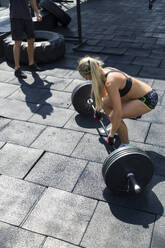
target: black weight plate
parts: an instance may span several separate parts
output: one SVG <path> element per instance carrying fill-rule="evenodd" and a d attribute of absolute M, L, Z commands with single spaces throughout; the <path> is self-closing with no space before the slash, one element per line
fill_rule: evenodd
<path fill-rule="evenodd" d="M 137 151 L 141 152 L 142 151 L 138 148 L 133 146 L 127 145 L 123 145 L 116 149 L 108 155 L 108 156 L 104 161 L 102 169 L 102 172 L 103 178 L 105 174 L 107 169 L 109 166 L 111 159 L 112 158 L 114 160 L 116 156 L 117 153 L 117 156 L 119 152 L 124 150 L 127 154 L 127 150 L 131 151 L 133 154 L 133 152 L 137 152 Z"/>
<path fill-rule="evenodd" d="M 143 151 L 135 147 L 134 147 L 126 146 L 128 147 L 123 147 L 116 150 L 109 155 L 104 162 L 102 170 L 102 173 L 106 184 L 108 188 L 115 192 L 134 192 L 133 187 L 129 184 L 130 187 L 128 189 L 128 183 L 127 174 L 131 172 L 135 175 L 135 178 L 137 182 L 141 188 L 142 190 L 148 184 L 151 179 L 153 175 L 153 166 L 151 161 L 147 154 Z"/>
<path fill-rule="evenodd" d="M 91 115 L 93 114 L 93 110 L 92 108 L 87 102 L 88 99 L 91 98 L 91 94 L 92 84 L 88 82 L 86 82 L 81 84 L 80 84 L 76 86 L 72 93 L 71 98 L 72 103 L 76 111 L 81 114 L 86 115 Z"/>

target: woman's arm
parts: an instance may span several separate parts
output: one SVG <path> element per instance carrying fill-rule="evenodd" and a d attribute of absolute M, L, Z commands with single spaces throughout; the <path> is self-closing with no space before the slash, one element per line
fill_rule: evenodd
<path fill-rule="evenodd" d="M 112 102 L 112 109 L 113 109 L 110 114 L 109 117 L 112 125 L 109 136 L 112 138 L 118 129 L 121 123 L 122 117 L 122 109 L 121 100 L 119 92 L 120 85 L 121 83 L 121 79 L 117 77 L 114 77 L 111 79 L 106 83 L 107 87 L 107 91 L 110 98 Z"/>

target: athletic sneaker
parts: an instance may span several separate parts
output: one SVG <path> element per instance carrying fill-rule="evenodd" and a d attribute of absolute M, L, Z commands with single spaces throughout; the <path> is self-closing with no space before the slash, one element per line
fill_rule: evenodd
<path fill-rule="evenodd" d="M 19 68 L 15 70 L 15 76 L 18 78 L 25 78 L 23 79 L 27 78 L 27 76 L 23 71 L 22 72 L 20 68 Z"/>
<path fill-rule="evenodd" d="M 31 64 L 33 65 L 29 65 L 29 70 L 32 71 L 41 71 L 41 69 L 38 65 L 37 67 L 37 64 Z"/>

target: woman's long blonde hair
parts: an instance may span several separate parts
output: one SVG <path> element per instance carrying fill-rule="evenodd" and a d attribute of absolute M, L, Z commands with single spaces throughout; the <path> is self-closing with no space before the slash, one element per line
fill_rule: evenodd
<path fill-rule="evenodd" d="M 98 110 L 102 109 L 102 100 L 104 89 L 104 82 L 102 78 L 101 70 L 100 69 L 103 64 L 104 64 L 100 59 L 94 58 L 88 56 L 84 56 L 86 57 L 80 59 L 78 63 L 78 68 L 79 72 L 82 76 L 85 75 L 91 75 L 92 81 L 92 90 L 91 95 L 94 94 L 95 99 L 96 109 Z"/>

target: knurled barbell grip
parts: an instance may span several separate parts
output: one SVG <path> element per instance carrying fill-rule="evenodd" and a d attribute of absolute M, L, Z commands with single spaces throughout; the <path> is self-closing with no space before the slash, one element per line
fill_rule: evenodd
<path fill-rule="evenodd" d="M 127 177 L 130 181 L 131 182 L 134 189 L 135 193 L 140 193 L 141 192 L 141 188 L 137 183 L 135 177 L 136 176 L 132 173 L 128 173 L 127 176 Z"/>

